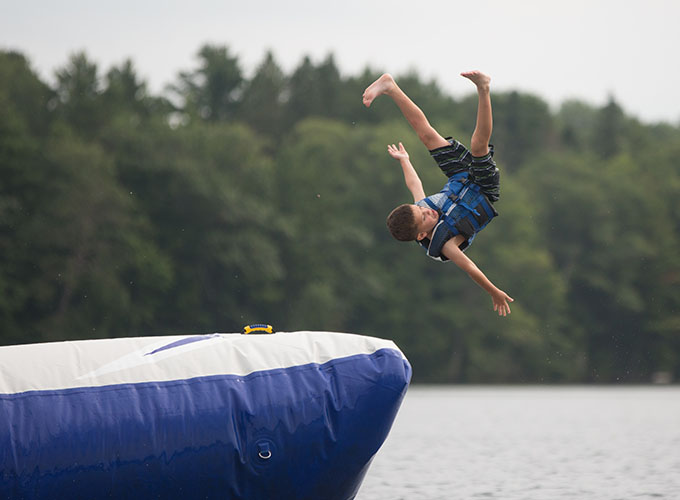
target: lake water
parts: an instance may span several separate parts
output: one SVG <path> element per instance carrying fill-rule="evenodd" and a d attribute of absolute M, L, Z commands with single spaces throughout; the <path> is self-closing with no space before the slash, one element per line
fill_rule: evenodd
<path fill-rule="evenodd" d="M 411 386 L 388 438 L 376 456 L 356 500 L 436 500 L 473 499 L 535 500 L 571 499 L 576 500 L 607 499 L 611 500 L 680 499 L 680 387 L 447 387 Z"/>

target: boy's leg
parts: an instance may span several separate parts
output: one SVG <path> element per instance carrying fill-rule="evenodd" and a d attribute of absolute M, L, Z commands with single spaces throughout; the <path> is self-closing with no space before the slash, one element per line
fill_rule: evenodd
<path fill-rule="evenodd" d="M 493 150 L 489 146 L 493 124 L 489 85 L 490 87 L 490 77 L 478 71 L 468 71 L 460 74 L 472 81 L 477 86 L 478 96 L 478 108 L 476 125 L 472 136 L 470 150 L 472 157 L 469 174 L 475 184 L 479 185 L 484 193 L 491 202 L 498 201 L 500 194 L 499 187 L 500 173 L 493 159 Z"/>
<path fill-rule="evenodd" d="M 471 139 L 470 151 L 474 157 L 483 157 L 489 153 L 488 147 L 491 136 L 493 125 L 492 111 L 490 97 L 490 77 L 478 71 L 461 72 L 461 76 L 469 79 L 477 86 L 478 96 L 478 106 L 476 126 Z"/>
<path fill-rule="evenodd" d="M 381 95 L 387 95 L 393 99 L 408 122 L 419 137 L 422 143 L 430 150 L 442 147 L 449 146 L 449 142 L 438 133 L 430 124 L 423 112 L 398 86 L 391 75 L 384 74 L 366 89 L 363 95 L 363 102 L 365 106 L 369 107 L 375 98 Z"/>

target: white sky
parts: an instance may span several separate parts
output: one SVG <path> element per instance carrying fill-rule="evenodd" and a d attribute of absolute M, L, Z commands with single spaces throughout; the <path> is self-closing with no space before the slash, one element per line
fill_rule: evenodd
<path fill-rule="evenodd" d="M 436 79 L 444 90 L 457 97 L 470 92 L 469 84 L 457 75 L 465 69 L 480 69 L 492 75 L 494 89 L 534 92 L 555 107 L 566 98 L 577 98 L 599 107 L 612 94 L 628 113 L 646 122 L 663 121 L 680 124 L 680 56 L 680 3 L 676 0 L 469 0 L 338 0 L 330 3 L 322 0 L 108 0 L 0 0 L 0 49 L 15 49 L 26 55 L 42 78 L 51 83 L 56 69 L 65 65 L 71 53 L 82 50 L 104 71 L 130 57 L 152 92 L 160 92 L 182 70 L 192 70 L 196 64 L 195 55 L 204 43 L 225 44 L 237 56 L 248 77 L 270 48 L 286 73 L 292 71 L 307 54 L 317 63 L 332 52 L 343 75 L 356 75 L 367 66 L 397 74 L 415 69 L 424 80 Z"/>

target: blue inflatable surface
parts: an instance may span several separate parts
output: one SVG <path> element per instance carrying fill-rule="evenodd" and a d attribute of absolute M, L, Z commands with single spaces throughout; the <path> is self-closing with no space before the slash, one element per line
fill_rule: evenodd
<path fill-rule="evenodd" d="M 405 357 L 391 341 L 356 335 L 325 332 L 292 332 L 269 335 L 245 335 L 223 334 L 95 340 L 0 347 L 0 498 L 23 499 L 94 499 L 98 498 L 153 499 L 354 499 L 372 459 L 387 436 L 410 381 L 411 369 Z"/>

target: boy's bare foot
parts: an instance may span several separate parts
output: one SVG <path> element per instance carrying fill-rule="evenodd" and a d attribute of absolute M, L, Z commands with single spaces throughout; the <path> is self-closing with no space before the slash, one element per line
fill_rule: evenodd
<path fill-rule="evenodd" d="M 461 72 L 461 76 L 469 79 L 476 85 L 479 90 L 489 91 L 491 78 L 487 75 L 477 70 L 472 71 Z"/>
<path fill-rule="evenodd" d="M 386 94 L 395 84 L 393 77 L 389 74 L 385 73 L 368 87 L 366 89 L 363 94 L 363 104 L 369 108 L 374 99 L 383 94 Z"/>

